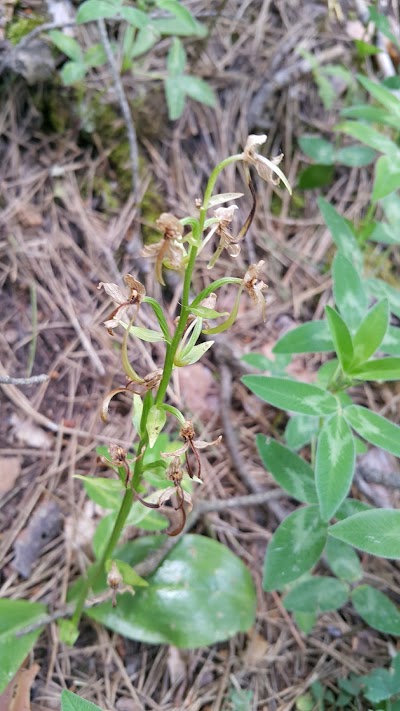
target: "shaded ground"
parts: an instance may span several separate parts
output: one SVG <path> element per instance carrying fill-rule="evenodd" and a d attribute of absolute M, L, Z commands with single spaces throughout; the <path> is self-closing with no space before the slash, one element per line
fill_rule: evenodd
<path fill-rule="evenodd" d="M 68 583 L 88 565 L 91 537 L 100 514 L 87 501 L 74 475 L 96 472 L 95 446 L 112 440 L 130 445 L 131 429 L 129 409 L 122 400 L 106 426 L 98 418 L 102 396 L 123 381 L 117 353 L 102 323 L 111 307 L 97 289 L 99 281 L 117 281 L 128 271 L 143 274 L 150 292 L 159 289 L 139 255 L 141 235 L 164 208 L 180 217 L 191 211 L 215 162 L 242 147 L 249 132 L 268 133 L 268 155 L 285 152 L 283 169 L 294 184 L 301 160 L 296 138 L 304 132 L 331 130 L 338 113 L 325 113 L 311 74 L 301 75 L 296 47 L 301 39 L 312 53 L 352 64 L 348 27 L 321 3 L 269 2 L 224 2 L 216 19 L 217 3 L 187 3 L 196 16 L 205 15 L 212 28 L 208 42 L 188 47 L 193 72 L 210 80 L 219 95 L 216 111 L 191 103 L 178 123 L 166 124 L 162 94 L 158 90 L 142 100 L 144 88 L 126 77 L 128 98 L 139 100 L 138 134 L 143 161 L 140 188 L 146 199 L 139 218 L 128 194 L 129 163 L 117 164 L 114 152 L 125 135 L 117 104 L 113 118 L 89 134 L 80 127 L 73 90 L 30 87 L 7 74 L 1 87 L 0 270 L 1 289 L 0 375 L 50 374 L 50 381 L 33 387 L 2 386 L 0 467 L 13 457 L 15 482 L 5 483 L 0 512 L 1 595 L 44 601 L 54 608 L 64 604 Z M 336 677 L 386 663 L 394 641 L 365 628 L 350 610 L 322 616 L 309 638 L 298 632 L 276 595 L 265 595 L 261 588 L 261 566 L 267 542 L 281 517 L 294 506 L 283 498 L 266 506 L 208 514 L 195 528 L 227 544 L 253 570 L 259 601 L 256 629 L 225 644 L 189 652 L 132 643 L 88 621 L 75 648 L 60 645 L 55 624 L 49 626 L 36 645 L 35 658 L 42 667 L 34 686 L 34 708 L 59 708 L 60 690 L 66 686 L 104 707 L 120 711 L 233 708 L 228 696 L 241 689 L 252 691 L 251 708 L 288 710 L 315 678 L 334 687 Z M 249 262 L 266 259 L 264 280 L 269 284 L 266 325 L 245 301 L 228 342 L 229 358 L 208 355 L 189 377 L 174 378 L 175 400 L 194 417 L 204 439 L 224 434 L 224 444 L 204 472 L 205 483 L 198 496 L 225 499 L 255 488 L 274 490 L 274 483 L 261 467 L 254 444 L 255 433 L 282 433 L 285 416 L 257 401 L 241 386 L 236 358 L 251 351 L 269 354 L 276 339 L 291 323 L 321 317 L 330 294 L 331 241 L 316 207 L 316 191 L 308 192 L 291 201 L 288 194 L 259 183 L 257 216 L 238 260 L 221 259 L 219 270 L 241 276 Z M 25 580 L 12 567 L 15 541 L 34 513 L 49 500 L 59 505 L 65 525 Z M 349 218 L 360 214 L 368 201 L 371 176 L 367 169 L 338 170 L 328 196 Z M 395 597 L 400 594 L 397 565 L 375 560 L 370 565 L 371 574 L 383 577 Z M 393 389 L 360 390 L 359 400 L 391 413 Z M 98 71 L 88 94 L 95 96 L 95 87 L 108 87 L 98 100 L 103 107 L 116 100 L 107 71 Z M 296 373 L 311 381 L 321 358 L 295 358 Z M 164 297 L 173 317 L 180 288 L 171 277 Z M 159 364 L 158 345 L 147 351 L 138 344 L 137 360 Z M 236 175 L 228 170 L 221 188 L 224 192 L 242 189 Z M 196 271 L 197 286 L 208 281 L 205 264 Z M 59 110 L 63 129 L 56 131 L 54 113 Z M 157 56 L 147 60 L 157 66 Z"/>

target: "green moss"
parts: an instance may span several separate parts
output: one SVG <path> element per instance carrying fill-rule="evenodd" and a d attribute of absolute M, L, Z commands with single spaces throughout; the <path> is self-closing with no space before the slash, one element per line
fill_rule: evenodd
<path fill-rule="evenodd" d="M 33 15 L 28 18 L 23 17 L 14 19 L 6 26 L 6 37 L 13 45 L 17 45 L 22 39 L 34 29 L 45 22 L 44 17 Z"/>

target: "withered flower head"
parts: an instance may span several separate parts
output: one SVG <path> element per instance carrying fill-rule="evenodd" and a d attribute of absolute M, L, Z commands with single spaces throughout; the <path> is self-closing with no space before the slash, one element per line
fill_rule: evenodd
<path fill-rule="evenodd" d="M 111 458 L 111 463 L 115 465 L 121 466 L 126 459 L 127 455 L 127 451 L 122 448 L 121 446 L 114 443 L 111 443 L 108 448 L 109 453 Z"/>
<path fill-rule="evenodd" d="M 233 219 L 235 210 L 238 209 L 237 205 L 232 205 L 228 207 L 219 207 L 214 211 L 214 215 L 218 222 L 212 226 L 208 235 L 207 234 L 206 243 L 215 232 L 219 236 L 220 240 L 217 248 L 208 265 L 209 269 L 213 267 L 224 249 L 228 251 L 229 255 L 233 257 L 237 257 L 241 250 L 240 245 L 237 243 L 242 239 L 244 235 L 240 233 L 236 238 L 232 235 L 228 228 Z"/>
<path fill-rule="evenodd" d="M 107 328 L 110 334 L 113 335 L 113 328 L 117 327 L 120 320 L 127 311 L 131 305 L 135 305 L 139 307 L 143 299 L 146 295 L 146 291 L 144 285 L 133 277 L 130 273 L 124 276 L 124 281 L 126 285 L 125 290 L 117 285 L 118 284 L 99 282 L 98 289 L 104 288 L 105 292 L 110 296 L 117 305 L 104 324 Z"/>
<path fill-rule="evenodd" d="M 173 215 L 169 213 L 162 213 L 160 217 L 156 222 L 156 225 L 163 234 L 163 239 L 154 244 L 146 245 L 141 252 L 142 256 L 155 259 L 155 270 L 157 279 L 163 286 L 165 283 L 162 276 L 162 267 L 164 263 L 169 268 L 175 270 L 180 270 L 183 264 L 183 260 L 186 255 L 185 249 L 182 243 L 182 239 L 184 228 L 178 219 Z"/>
<path fill-rule="evenodd" d="M 243 160 L 249 164 L 253 165 L 256 169 L 260 177 L 266 181 L 271 182 L 275 185 L 279 184 L 281 179 L 291 195 L 292 192 L 291 187 L 282 170 L 277 167 L 282 160 L 283 153 L 271 159 L 268 159 L 256 152 L 257 148 L 265 143 L 267 139 L 267 135 L 250 135 L 247 140 L 243 153 Z"/>
<path fill-rule="evenodd" d="M 147 391 L 153 389 L 158 386 L 161 380 L 164 371 L 160 368 L 147 374 L 144 378 L 144 383 Z"/>
<path fill-rule="evenodd" d="M 180 433 L 181 436 L 184 440 L 185 444 L 180 448 L 171 453 L 161 453 L 161 456 L 165 458 L 172 456 L 178 458 L 183 454 L 185 454 L 187 469 L 190 478 L 194 478 L 194 474 L 188 458 L 188 450 L 190 449 L 196 457 L 198 467 L 197 476 L 201 480 L 201 461 L 197 450 L 206 448 L 210 446 L 217 445 L 221 442 L 223 436 L 220 436 L 215 440 L 211 442 L 207 442 L 202 440 L 194 440 L 195 433 L 192 421 L 185 421 L 181 428 Z"/>
<path fill-rule="evenodd" d="M 263 320 L 266 321 L 266 303 L 265 298 L 262 292 L 269 287 L 262 281 L 258 281 L 258 275 L 261 268 L 264 264 L 264 260 L 260 260 L 257 264 L 251 264 L 246 272 L 242 283 L 254 304 L 261 306 Z"/>

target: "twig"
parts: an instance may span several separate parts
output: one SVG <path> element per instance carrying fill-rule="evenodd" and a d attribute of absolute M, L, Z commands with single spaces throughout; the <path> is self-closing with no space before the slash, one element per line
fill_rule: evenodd
<path fill-rule="evenodd" d="M 5 375 L 0 375 L 0 384 L 13 385 L 28 385 L 28 386 L 37 384 L 48 381 L 50 377 L 46 374 L 39 375 L 19 378 Z"/>
<path fill-rule="evenodd" d="M 130 109 L 123 86 L 120 75 L 109 39 L 104 19 L 99 19 L 97 22 L 102 43 L 105 50 L 113 79 L 115 89 L 122 113 L 125 121 L 128 139 L 132 174 L 132 184 L 133 194 L 137 197 L 139 178 L 139 158 L 136 131 L 134 126 Z M 139 202 L 135 199 L 135 203 Z"/>

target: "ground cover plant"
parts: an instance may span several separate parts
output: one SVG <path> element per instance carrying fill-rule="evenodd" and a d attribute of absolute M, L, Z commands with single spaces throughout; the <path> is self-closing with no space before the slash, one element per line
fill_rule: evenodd
<path fill-rule="evenodd" d="M 217 91 L 216 112 L 191 101 L 176 125 L 163 126 L 156 140 L 137 132 L 144 164 L 134 185 L 145 198 L 139 215 L 135 199 L 103 200 L 99 181 L 117 196 L 119 175 L 111 172 L 100 130 L 79 135 L 76 124 L 61 137 L 39 127 L 37 91 L 7 77 L 4 93 L 4 194 L 1 211 L 4 302 L 0 368 L 4 398 L 0 470 L 17 476 L 1 501 L 0 579 L 2 682 L 17 672 L 7 693 L 32 686 L 33 705 L 66 710 L 95 708 L 176 709 L 187 703 L 194 709 L 373 708 L 396 708 L 398 607 L 396 468 L 398 449 L 397 385 L 399 360 L 396 208 L 398 184 L 385 173 L 398 142 L 390 83 L 383 83 L 366 40 L 346 39 L 347 20 L 334 20 L 337 3 L 306 17 L 295 8 L 257 3 L 245 18 L 235 2 L 211 11 L 198 2 L 188 4 L 192 17 L 211 28 L 199 65 L 190 40 L 176 32 L 166 33 L 149 53 L 133 59 L 136 73 L 142 61 L 166 81 L 167 53 L 190 57 L 190 76 L 206 76 Z M 259 181 L 254 169 L 277 169 L 259 158 L 260 147 L 252 147 L 254 185 L 239 184 L 235 160 L 220 173 L 213 192 L 231 199 L 208 207 L 202 240 L 199 233 L 207 181 L 214 168 L 234 147 L 243 163 L 247 118 L 254 134 L 269 133 L 263 156 L 286 154 L 281 166 L 293 187 L 293 198 L 282 185 Z M 81 61 L 104 21 L 118 66 L 126 23 L 115 3 L 104 3 L 77 34 Z M 57 88 L 71 103 L 107 85 L 102 101 L 113 100 L 111 64 L 92 65 L 73 90 Z M 267 111 L 257 111 L 249 75 L 261 83 L 270 75 Z M 47 546 L 40 545 L 32 562 L 22 558 L 23 544 L 45 533 Z M 128 100 L 138 96 L 126 68 L 120 76 Z M 144 3 L 136 7 L 153 19 L 168 8 Z M 363 144 L 347 125 L 354 122 L 376 142 Z M 24 379 L 32 373 L 52 375 L 29 389 Z M 64 530 L 50 527 L 51 511 L 64 514 Z M 300 44 L 299 53 L 270 55 L 270 47 L 293 47 Z M 213 278 L 218 301 L 208 302 L 207 288 Z M 37 513 L 49 521 L 49 528 L 37 528 Z M 147 247 L 137 244 L 140 220 Z M 29 649 L 27 668 L 16 671 Z M 123 545 L 110 552 L 121 532 Z M 264 402 L 249 392 L 260 388 Z"/>

